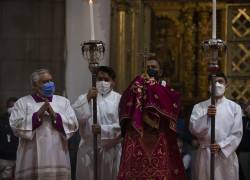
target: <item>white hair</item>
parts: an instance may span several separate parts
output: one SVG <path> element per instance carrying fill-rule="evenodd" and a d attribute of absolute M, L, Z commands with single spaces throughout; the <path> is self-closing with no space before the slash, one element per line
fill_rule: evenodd
<path fill-rule="evenodd" d="M 31 85 L 33 88 L 39 80 L 41 75 L 44 74 L 48 73 L 49 74 L 50 74 L 49 70 L 45 69 L 38 69 L 32 73 L 30 77 Z"/>

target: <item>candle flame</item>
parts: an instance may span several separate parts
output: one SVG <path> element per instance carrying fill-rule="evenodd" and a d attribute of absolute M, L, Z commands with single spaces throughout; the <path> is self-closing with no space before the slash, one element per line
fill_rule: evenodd
<path fill-rule="evenodd" d="M 91 0 L 89 0 L 89 4 L 93 4 L 93 1 Z"/>

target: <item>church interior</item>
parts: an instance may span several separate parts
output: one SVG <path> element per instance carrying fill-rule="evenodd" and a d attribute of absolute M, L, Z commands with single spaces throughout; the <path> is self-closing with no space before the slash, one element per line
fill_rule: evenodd
<path fill-rule="evenodd" d="M 206 40 L 211 39 L 212 29 L 212 1 L 168 0 L 95 0 L 93 4 L 100 7 L 94 9 L 95 19 L 95 31 L 98 37 L 98 32 L 105 28 L 104 37 L 99 39 L 105 43 L 106 54 L 104 64 L 113 67 L 117 74 L 116 89 L 122 93 L 132 79 L 143 71 L 143 61 L 147 53 L 155 53 L 160 60 L 169 83 L 182 94 L 182 100 L 185 112 L 190 112 L 189 107 L 208 96 L 208 86 L 207 77 L 209 73 L 207 69 L 208 61 L 201 45 Z M 90 40 L 90 31 L 88 2 L 84 0 L 69 1 L 65 0 L 27 0 L 23 1 L 9 0 L 0 0 L 0 31 L 1 45 L 0 59 L 1 77 L 0 81 L 1 87 L 0 96 L 1 108 L 9 96 L 20 97 L 30 91 L 29 75 L 34 69 L 45 67 L 51 70 L 56 83 L 56 93 L 68 96 L 72 101 L 81 92 L 88 89 L 91 79 L 87 64 L 81 54 L 80 42 Z M 249 100 L 250 94 L 250 3 L 246 0 L 222 0 L 217 2 L 217 9 L 216 34 L 218 38 L 226 42 L 227 50 L 219 58 L 219 68 L 226 73 L 229 79 L 229 85 L 226 96 L 240 103 L 245 103 Z M 78 53 L 75 69 L 69 68 L 70 54 L 74 52 Z M 80 27 L 75 25 L 76 32 L 67 33 L 71 31 L 73 23 L 78 24 L 82 23 Z M 70 44 L 72 38 L 76 38 L 75 45 Z M 75 9 L 80 5 L 88 7 Z M 78 61 L 86 64 L 81 64 L 77 66 Z M 83 31 L 87 35 L 83 35 L 79 31 Z M 87 11 L 85 12 L 78 12 L 72 15 L 76 11 Z M 70 89 L 80 89 L 75 91 Z"/>
<path fill-rule="evenodd" d="M 113 2 L 113 6 L 118 8 L 118 11 L 113 9 L 112 20 L 112 31 L 120 32 L 112 38 L 111 45 L 111 63 L 121 74 L 118 88 L 123 89 L 132 78 L 141 71 L 143 58 L 139 54 L 145 51 L 154 52 L 162 60 L 162 64 L 171 85 L 181 92 L 184 106 L 188 108 L 188 106 L 208 97 L 208 84 L 207 79 L 208 73 L 208 61 L 201 45 L 203 41 L 211 38 L 212 30 L 212 11 L 211 2 L 207 1 L 155 1 L 145 0 L 147 1 Z M 217 37 L 226 42 L 227 50 L 220 56 L 219 65 L 220 69 L 225 72 L 229 79 L 229 86 L 227 89 L 227 96 L 235 100 L 240 103 L 244 103 L 248 101 L 250 96 L 250 84 L 249 77 L 250 73 L 249 38 L 250 27 L 249 20 L 249 3 L 237 1 L 217 1 Z M 130 69 L 130 73 L 126 73 L 128 69 Z"/>
<path fill-rule="evenodd" d="M 181 93 L 182 112 L 181 116 L 188 122 L 193 105 L 209 97 L 208 86 L 208 69 L 209 59 L 202 45 L 207 40 L 211 39 L 213 31 L 212 0 L 94 0 L 94 21 L 90 16 L 88 0 L 0 0 L 0 95 L 0 112 L 4 111 L 6 100 L 10 97 L 21 97 L 30 93 L 30 75 L 35 69 L 46 68 L 51 71 L 56 87 L 56 93 L 68 97 L 73 103 L 79 95 L 87 91 L 91 86 L 91 73 L 88 67 L 88 61 L 82 56 L 81 44 L 90 40 L 99 40 L 105 44 L 105 54 L 100 64 L 111 66 L 115 71 L 117 76 L 115 90 L 121 93 L 125 90 L 133 79 L 144 71 L 144 63 L 148 56 L 155 54 L 161 63 L 165 79 L 172 87 Z M 228 78 L 228 86 L 226 92 L 226 96 L 240 104 L 244 104 L 250 101 L 250 0 L 217 0 L 215 35 L 226 44 L 226 50 L 220 52 L 218 58 L 219 69 L 225 73 Z M 95 28 L 91 30 L 92 22 Z"/>

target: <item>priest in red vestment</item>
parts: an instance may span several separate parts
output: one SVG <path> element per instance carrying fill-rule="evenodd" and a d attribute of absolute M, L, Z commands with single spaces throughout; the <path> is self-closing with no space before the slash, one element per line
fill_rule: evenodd
<path fill-rule="evenodd" d="M 118 178 L 118 180 L 186 180 L 185 172 L 181 157 L 178 149 L 176 135 L 176 123 L 180 109 L 180 94 L 173 89 L 164 81 L 160 79 L 158 75 L 160 72 L 160 62 L 155 58 L 151 58 L 146 61 L 147 73 L 137 76 L 123 94 L 120 103 L 119 111 L 121 128 L 124 139 L 123 143 L 121 160 Z"/>

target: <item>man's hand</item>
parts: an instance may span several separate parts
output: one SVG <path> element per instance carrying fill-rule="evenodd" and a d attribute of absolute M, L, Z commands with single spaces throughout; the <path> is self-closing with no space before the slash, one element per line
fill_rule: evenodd
<path fill-rule="evenodd" d="M 221 149 L 219 145 L 220 144 L 211 144 L 210 147 L 211 153 L 218 153 Z"/>
<path fill-rule="evenodd" d="M 56 119 L 56 114 L 49 103 L 48 102 L 48 106 L 47 110 L 49 114 L 49 115 L 53 121 L 54 120 Z"/>
<path fill-rule="evenodd" d="M 92 127 L 92 131 L 94 135 L 101 134 L 101 127 L 97 124 L 93 124 Z"/>
<path fill-rule="evenodd" d="M 91 87 L 93 88 L 89 89 L 87 96 L 88 103 L 91 99 L 93 99 L 91 98 L 97 97 L 98 92 L 96 88 L 97 87 Z"/>
<path fill-rule="evenodd" d="M 45 102 L 40 108 L 37 113 L 38 117 L 41 119 L 42 119 L 44 115 L 48 108 L 49 104 L 48 102 Z"/>
<path fill-rule="evenodd" d="M 217 115 L 216 114 L 216 107 L 213 105 L 209 105 L 211 106 L 208 106 L 207 114 L 209 117 Z"/>
<path fill-rule="evenodd" d="M 38 116 L 41 120 L 45 114 L 45 112 L 47 116 L 48 115 L 48 113 L 52 120 L 55 120 L 56 116 L 56 114 L 52 108 L 48 101 L 45 101 L 43 105 L 42 105 L 38 111 Z"/>

